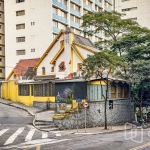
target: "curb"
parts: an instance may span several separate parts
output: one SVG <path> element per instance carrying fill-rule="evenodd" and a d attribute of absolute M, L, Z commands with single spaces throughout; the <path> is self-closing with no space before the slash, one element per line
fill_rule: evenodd
<path fill-rule="evenodd" d="M 34 116 L 35 115 L 31 113 L 31 112 L 24 108 L 12 105 L 10 105 L 14 103 L 8 103 L 8 104 L 0 101 L 0 103 L 4 104 L 5 105 L 11 106 L 17 108 L 27 111 L 30 115 Z"/>

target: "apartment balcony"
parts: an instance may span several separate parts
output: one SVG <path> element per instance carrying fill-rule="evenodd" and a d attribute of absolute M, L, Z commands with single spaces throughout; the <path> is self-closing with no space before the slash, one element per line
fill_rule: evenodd
<path fill-rule="evenodd" d="M 55 0 L 51 1 L 53 2 L 53 4 L 63 9 L 67 10 L 67 6 Z"/>
<path fill-rule="evenodd" d="M 107 1 L 111 4 L 112 4 L 112 0 L 105 0 Z"/>
<path fill-rule="evenodd" d="M 59 33 L 61 29 L 57 28 L 58 27 L 53 27 L 53 32 L 55 33 Z"/>
<path fill-rule="evenodd" d="M 64 23 L 67 23 L 67 19 L 61 16 L 57 15 L 53 13 L 53 18 L 60 21 Z"/>
<path fill-rule="evenodd" d="M 76 23 L 77 22 L 70 21 L 71 26 L 75 27 L 76 28 L 80 28 L 80 24 Z"/>
<path fill-rule="evenodd" d="M 109 11 L 113 11 L 111 9 L 105 6 L 105 10 L 111 12 Z"/>
<path fill-rule="evenodd" d="M 92 9 L 92 7 L 87 5 L 84 3 L 83 2 L 83 7 L 86 9 L 91 11 Z"/>
<path fill-rule="evenodd" d="M 77 11 L 71 8 L 70 11 L 71 13 L 79 17 L 81 16 L 80 12 Z"/>
<path fill-rule="evenodd" d="M 71 0 L 71 1 L 76 3 L 77 4 L 81 5 L 81 4 L 80 0 Z"/>
<path fill-rule="evenodd" d="M 102 7 L 102 3 L 97 0 L 95 0 L 95 2 L 98 6 Z"/>

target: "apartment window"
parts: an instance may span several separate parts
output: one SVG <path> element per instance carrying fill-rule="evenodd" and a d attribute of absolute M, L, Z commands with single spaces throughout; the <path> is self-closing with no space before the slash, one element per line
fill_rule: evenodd
<path fill-rule="evenodd" d="M 2 69 L 0 69 L 0 73 L 2 73 Z"/>
<path fill-rule="evenodd" d="M 16 42 L 25 42 L 25 37 L 16 37 Z"/>
<path fill-rule="evenodd" d="M 0 62 L 2 62 L 2 58 L 0 58 Z"/>
<path fill-rule="evenodd" d="M 106 1 L 105 2 L 105 6 L 111 9 L 112 7 L 112 5 Z"/>
<path fill-rule="evenodd" d="M 57 27 L 56 28 L 58 27 L 58 22 L 57 21 L 53 21 L 53 27 Z"/>
<path fill-rule="evenodd" d="M 0 47 L 0 51 L 2 51 L 2 47 Z"/>
<path fill-rule="evenodd" d="M 127 18 L 130 20 L 137 20 L 137 17 L 133 18 Z"/>
<path fill-rule="evenodd" d="M 56 0 L 59 2 L 65 5 L 67 5 L 67 0 Z"/>
<path fill-rule="evenodd" d="M 84 9 L 83 10 L 83 14 L 86 14 L 88 11 Z"/>
<path fill-rule="evenodd" d="M 61 62 L 59 66 L 59 72 L 61 72 L 65 70 L 66 68 L 65 67 L 65 63 L 63 62 Z"/>
<path fill-rule="evenodd" d="M 0 36 L 0 40 L 2 40 L 2 36 Z"/>
<path fill-rule="evenodd" d="M 33 48 L 32 47 L 31 52 L 35 52 L 35 48 Z"/>
<path fill-rule="evenodd" d="M 97 5 L 95 5 L 95 10 L 98 11 L 102 11 L 102 8 Z"/>
<path fill-rule="evenodd" d="M 25 55 L 25 50 L 16 50 L 16 55 Z"/>
<path fill-rule="evenodd" d="M 54 34 L 53 32 L 53 40 L 56 38 L 57 34 Z"/>
<path fill-rule="evenodd" d="M 72 21 L 77 23 L 80 24 L 80 18 L 77 17 L 73 15 L 71 15 L 71 19 Z"/>
<path fill-rule="evenodd" d="M 136 8 L 138 7 L 134 7 L 130 8 L 122 9 L 122 12 L 134 10 L 138 9 Z"/>
<path fill-rule="evenodd" d="M 71 8 L 77 11 L 80 11 L 80 7 L 77 5 L 73 3 L 71 3 Z"/>
<path fill-rule="evenodd" d="M 1 30 L 1 26 L 0 24 L 0 28 Z"/>
<path fill-rule="evenodd" d="M 25 10 L 19 10 L 21 11 L 16 11 L 16 16 L 20 16 L 25 15 Z"/>
<path fill-rule="evenodd" d="M 1 2 L 0 5 L 1 7 Z"/>
<path fill-rule="evenodd" d="M 83 0 L 83 2 L 87 5 L 91 7 L 92 6 L 92 2 L 88 0 Z"/>
<path fill-rule="evenodd" d="M 60 9 L 53 7 L 53 13 L 57 15 L 62 17 L 67 18 L 67 13 L 63 11 Z"/>
<path fill-rule="evenodd" d="M 0 14 L 0 18 L 2 18 L 2 14 Z"/>
<path fill-rule="evenodd" d="M 17 24 L 16 27 L 17 30 L 21 29 L 25 29 L 25 24 Z"/>
<path fill-rule="evenodd" d="M 16 0 L 16 4 L 17 3 L 25 2 L 25 0 Z"/>

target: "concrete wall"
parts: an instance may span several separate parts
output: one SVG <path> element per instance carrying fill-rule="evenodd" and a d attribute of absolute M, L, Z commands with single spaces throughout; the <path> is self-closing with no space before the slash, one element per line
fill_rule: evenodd
<path fill-rule="evenodd" d="M 134 21 L 137 21 L 141 26 L 146 27 L 150 29 L 150 8 L 149 10 L 150 4 L 150 0 L 143 0 L 145 1 L 138 0 L 134 0 L 126 1 L 116 0 L 115 3 L 115 10 L 119 12 L 122 12 L 122 9 L 133 8 L 133 7 L 137 7 L 137 9 L 123 12 L 123 13 L 127 14 L 122 18 L 124 19 L 131 18 L 129 19 L 134 18 L 138 17 L 136 18 L 138 19 Z"/>
<path fill-rule="evenodd" d="M 6 48 L 5 46 L 6 64 L 7 68 L 6 69 L 6 78 L 12 69 L 20 59 L 34 58 L 41 57 L 41 56 L 47 48 L 51 42 L 52 40 L 52 24 L 51 20 L 52 16 L 52 7 L 51 9 L 52 4 L 52 0 L 43 0 L 45 1 L 37 0 L 25 0 L 25 2 L 20 3 L 16 3 L 16 0 L 6 0 L 5 3 L 5 32 L 6 30 L 5 42 Z M 27 54 L 23 55 L 16 55 L 16 50 L 22 50 L 20 49 L 25 49 Z M 16 24 L 23 24 L 21 23 L 25 23 L 25 29 L 16 30 Z M 25 10 L 25 15 L 21 16 L 16 16 L 16 11 L 20 11 L 18 10 Z M 16 37 L 22 37 L 20 36 L 25 36 L 25 42 L 16 42 Z M 35 48 L 35 52 L 31 52 L 31 48 L 32 49 Z M 35 22 L 35 25 L 31 25 L 31 22 Z"/>
<path fill-rule="evenodd" d="M 109 104 L 107 104 L 107 111 L 108 125 L 114 125 L 123 124 L 127 122 L 130 122 L 134 120 L 134 108 L 132 103 L 130 103 L 130 100 L 114 100 L 113 103 L 114 101 L 113 110 L 109 109 Z M 92 102 L 94 103 L 89 103 L 89 108 L 87 108 L 87 127 L 93 127 L 104 126 L 104 102 Z M 54 119 L 54 121 L 55 125 L 59 127 L 61 129 L 73 129 L 77 128 L 77 113 L 73 113 L 70 118 L 61 120 L 58 120 Z M 81 109 L 81 111 L 78 115 L 78 122 L 79 128 L 84 128 L 84 121 L 85 116 L 84 109 Z"/>

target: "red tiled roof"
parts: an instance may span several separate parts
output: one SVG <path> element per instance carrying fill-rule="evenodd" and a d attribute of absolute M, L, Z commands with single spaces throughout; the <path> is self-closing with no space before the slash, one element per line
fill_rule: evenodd
<path fill-rule="evenodd" d="M 23 76 L 26 72 L 28 69 L 28 67 L 34 67 L 37 62 L 38 62 L 40 58 L 36 58 L 32 59 L 23 59 L 19 61 L 13 70 L 14 70 L 15 74 L 17 74 L 19 76 Z"/>

